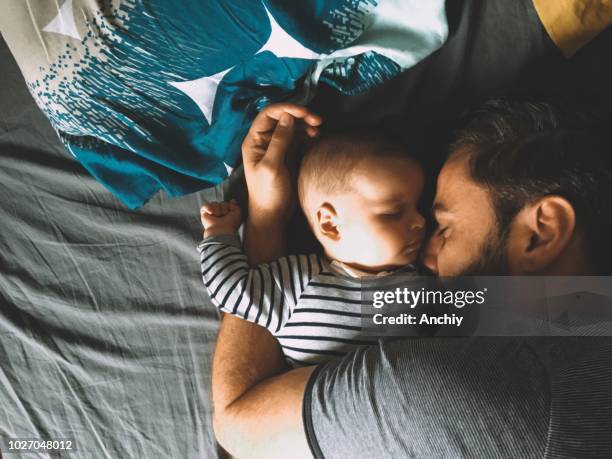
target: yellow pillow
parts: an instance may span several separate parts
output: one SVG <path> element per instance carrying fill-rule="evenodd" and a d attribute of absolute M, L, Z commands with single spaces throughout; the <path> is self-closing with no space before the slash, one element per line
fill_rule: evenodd
<path fill-rule="evenodd" d="M 533 0 L 534 6 L 541 21 L 549 36 L 567 58 L 574 54 L 583 46 L 593 39 L 612 23 L 612 0 Z"/>

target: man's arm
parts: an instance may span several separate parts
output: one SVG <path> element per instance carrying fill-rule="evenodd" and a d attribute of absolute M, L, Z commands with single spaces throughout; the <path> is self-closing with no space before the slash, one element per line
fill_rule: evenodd
<path fill-rule="evenodd" d="M 213 406 L 213 425 L 218 442 L 232 455 L 250 457 L 297 457 L 309 455 L 301 418 L 302 399 L 305 386 L 312 369 L 304 368 L 285 373 L 286 368 L 280 347 L 276 339 L 265 329 L 232 316 L 225 316 L 222 320 L 213 362 L 212 386 Z M 271 160 L 262 171 L 256 170 L 253 156 L 244 158 L 247 181 L 250 185 L 249 219 L 245 228 L 245 247 L 251 265 L 269 262 L 283 255 L 285 250 L 285 208 L 289 202 L 260 202 L 252 198 L 254 193 L 269 192 L 270 196 L 285 199 L 291 192 L 288 174 L 284 165 L 284 154 L 293 135 L 294 123 L 290 119 L 288 127 L 276 123 L 284 111 L 270 109 L 257 118 L 264 123 L 254 122 L 248 137 L 254 142 L 263 141 L 266 145 L 244 145 L 243 156 L 255 151 L 260 161 L 264 156 Z M 311 126 L 321 122 L 301 107 L 284 105 L 286 111 L 304 120 Z M 265 134 L 271 129 L 275 133 L 266 144 Z M 263 189 L 273 183 L 273 189 Z"/>
<path fill-rule="evenodd" d="M 228 452 L 237 457 L 293 458 L 310 457 L 301 417 L 304 389 L 314 366 L 288 372 L 279 343 L 267 329 L 231 315 L 223 315 L 213 361 L 212 382 L 213 408 L 213 426 L 217 440 Z M 262 231 L 265 226 L 256 227 L 246 224 L 244 241 L 257 249 L 249 259 L 251 264 L 269 261 L 281 255 L 284 250 L 282 229 L 278 226 Z"/>
<path fill-rule="evenodd" d="M 222 321 L 213 363 L 213 424 L 217 440 L 228 452 L 237 457 L 291 458 L 310 457 L 302 422 L 302 402 L 305 386 L 314 367 L 307 367 L 283 373 L 285 369 L 282 353 L 275 338 L 266 329 L 227 314 Z"/>

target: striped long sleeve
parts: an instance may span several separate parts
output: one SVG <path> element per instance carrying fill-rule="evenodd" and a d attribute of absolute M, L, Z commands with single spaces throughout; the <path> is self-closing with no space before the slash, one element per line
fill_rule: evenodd
<path fill-rule="evenodd" d="M 221 310 L 267 328 L 273 333 L 278 332 L 289 319 L 304 289 L 312 277 L 321 271 L 321 262 L 317 255 L 292 255 L 280 258 L 276 261 L 251 268 L 245 255 L 241 248 L 238 236 L 234 234 L 207 238 L 199 244 L 198 249 L 200 253 L 202 278 L 213 303 Z"/>

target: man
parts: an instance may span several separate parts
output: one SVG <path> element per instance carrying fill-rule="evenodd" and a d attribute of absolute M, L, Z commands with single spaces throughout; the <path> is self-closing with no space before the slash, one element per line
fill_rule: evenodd
<path fill-rule="evenodd" d="M 608 382 L 612 376 L 612 343 L 606 339 L 404 339 L 385 341 L 318 368 L 308 367 L 284 373 L 281 355 L 275 340 L 264 331 L 235 318 L 226 317 L 220 334 L 213 370 L 214 423 L 218 441 L 234 455 L 250 457 L 423 457 L 483 455 L 517 457 L 612 455 L 612 391 Z M 606 263 L 612 253 L 606 239 L 612 228 L 612 163 L 605 143 L 594 140 L 589 132 L 568 121 L 549 105 L 497 101 L 486 106 L 460 134 L 439 176 L 434 207 L 438 227 L 427 252 L 427 264 L 441 275 L 500 273 L 519 275 L 585 275 L 607 273 Z M 266 214 L 265 209 L 286 208 L 262 200 L 285 194 L 255 192 L 259 176 L 268 181 L 258 185 L 269 190 L 283 188 L 282 163 L 262 163 L 262 156 L 245 158 L 245 171 L 252 187 L 251 220 L 247 226 L 246 241 L 268 241 L 252 262 L 260 262 L 282 251 L 282 239 L 268 237 L 278 234 L 280 215 Z M 295 126 L 276 126 L 267 153 L 278 160 Z M 253 126 L 265 133 L 274 127 L 280 113 L 270 113 L 268 125 Z"/>
<path fill-rule="evenodd" d="M 609 275 L 610 235 L 612 231 L 612 175 L 605 143 L 597 138 L 597 133 L 583 129 L 581 125 L 602 123 L 602 121 L 583 119 L 589 117 L 565 113 L 547 104 L 517 103 L 499 100 L 489 102 L 479 109 L 454 142 L 451 155 L 447 160 L 438 178 L 438 190 L 433 209 L 438 227 L 430 241 L 426 265 L 441 276 L 500 274 L 523 275 L 537 273 L 541 275 Z"/>

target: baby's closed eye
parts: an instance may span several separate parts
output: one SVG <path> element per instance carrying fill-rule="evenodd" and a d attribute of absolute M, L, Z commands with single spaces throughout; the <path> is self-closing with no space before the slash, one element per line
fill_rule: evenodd
<path fill-rule="evenodd" d="M 384 218 L 398 218 L 402 216 L 405 210 L 405 206 L 400 204 L 396 204 L 388 207 L 387 206 L 383 207 L 378 210 L 378 215 Z"/>
<path fill-rule="evenodd" d="M 394 211 L 390 211 L 381 213 L 380 216 L 387 219 L 399 219 L 402 215 L 403 212 L 400 210 L 396 210 Z"/>

